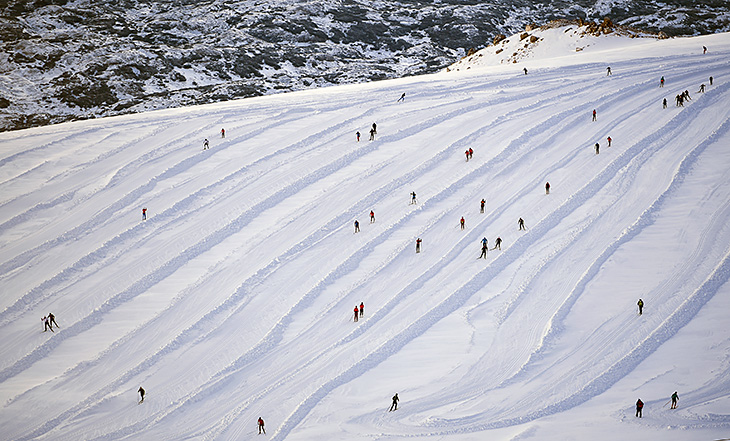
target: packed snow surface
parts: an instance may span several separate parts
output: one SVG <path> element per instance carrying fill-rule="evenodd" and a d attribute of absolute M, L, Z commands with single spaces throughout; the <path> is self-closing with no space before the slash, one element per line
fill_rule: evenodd
<path fill-rule="evenodd" d="M 628 440 L 712 440 L 730 437 L 730 117 L 730 34 L 656 41 L 606 38 L 579 52 L 542 39 L 542 48 L 518 64 L 497 62 L 419 77 L 246 99 L 211 105 L 92 120 L 0 134 L 0 438 L 14 440 L 243 440 L 257 436 L 256 419 L 264 417 L 268 438 L 276 440 Z M 45 333 L 41 317 L 53 312 L 60 327 Z M 490 242 L 487 259 L 478 259 L 483 236 Z M 688 89 L 692 99 L 676 107 L 675 96 Z M 635 416 L 634 403 L 640 398 L 646 403 L 641 420 Z M 669 397 L 676 389 L 680 397 L 678 409 L 669 409 Z M 354 323 L 353 308 L 364 302 L 364 316 Z M 398 411 L 388 412 L 394 393 L 400 396 Z M 371 123 L 378 123 L 374 142 L 368 140 Z M 415 239 L 423 239 L 421 253 L 415 253 Z M 148 394 L 138 406 L 140 385 Z"/>

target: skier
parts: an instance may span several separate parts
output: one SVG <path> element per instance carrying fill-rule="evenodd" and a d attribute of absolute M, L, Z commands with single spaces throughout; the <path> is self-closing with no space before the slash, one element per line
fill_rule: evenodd
<path fill-rule="evenodd" d="M 596 143 L 595 146 L 595 152 L 597 156 L 599 154 L 599 150 L 600 146 L 599 143 Z"/>
<path fill-rule="evenodd" d="M 354 321 L 356 322 L 358 321 L 359 313 L 359 309 L 357 305 L 354 308 Z"/>
<path fill-rule="evenodd" d="M 469 159 L 472 159 L 473 157 L 473 149 L 471 148 L 468 149 L 469 155 Z"/>
<path fill-rule="evenodd" d="M 639 299 L 637 303 L 638 307 L 638 311 L 639 315 L 642 315 L 643 311 L 643 309 L 644 303 L 642 299 Z"/>
<path fill-rule="evenodd" d="M 518 223 L 518 230 L 526 230 L 524 223 L 524 220 L 521 218 L 519 218 Z"/>
<path fill-rule="evenodd" d="M 469 154 L 469 150 L 466 150 L 465 152 L 466 162 L 468 162 L 470 157 Z"/>
<path fill-rule="evenodd" d="M 485 199 L 482 199 L 480 203 L 480 213 L 484 213 L 485 207 L 486 202 Z"/>
<path fill-rule="evenodd" d="M 142 220 L 146 220 L 147 214 L 146 216 L 147 209 L 146 207 L 142 209 Z"/>
<path fill-rule="evenodd" d="M 482 246 L 486 246 L 488 242 L 487 238 L 485 237 L 483 237 L 482 241 L 481 239 Z"/>
<path fill-rule="evenodd" d="M 377 127 L 375 122 L 374 124 L 373 122 L 371 131 L 376 134 L 377 134 Z"/>
<path fill-rule="evenodd" d="M 416 243 L 416 253 L 420 253 L 420 247 L 422 240 L 419 238 L 417 238 Z"/>
<path fill-rule="evenodd" d="M 369 140 L 371 141 L 374 141 L 375 139 L 376 130 L 374 128 L 370 130 L 370 136 Z"/>
<path fill-rule="evenodd" d="M 690 100 L 691 100 L 691 98 L 688 90 L 685 90 L 683 94 L 685 99 Z"/>
<path fill-rule="evenodd" d="M 597 113 L 595 109 L 594 109 L 592 113 L 592 121 L 597 121 Z"/>
<path fill-rule="evenodd" d="M 699 93 L 704 93 L 705 91 L 705 85 L 703 82 L 703 85 L 702 83 L 698 92 Z"/>
<path fill-rule="evenodd" d="M 417 204 L 416 194 L 417 193 L 413 192 L 411 194 L 411 204 Z"/>
<path fill-rule="evenodd" d="M 644 404 L 639 398 L 636 403 L 636 417 L 642 418 L 642 411 Z"/>
<path fill-rule="evenodd" d="M 496 237 L 498 238 L 495 241 L 495 247 L 492 249 L 497 249 L 501 250 L 501 246 L 502 240 L 500 237 Z"/>
<path fill-rule="evenodd" d="M 676 390 L 671 396 L 671 409 L 676 409 L 677 407 L 677 402 L 679 398 L 678 396 L 678 392 Z"/>
<path fill-rule="evenodd" d="M 403 93 L 399 99 L 398 98 L 398 102 L 404 101 L 406 94 L 407 93 Z"/>
<path fill-rule="evenodd" d="M 44 331 L 42 332 L 47 332 L 48 328 L 49 329 L 53 332 L 55 332 L 50 324 L 49 318 L 46 316 L 44 316 L 41 320 L 43 323 L 44 321 Z"/>
<path fill-rule="evenodd" d="M 703 46 L 703 54 L 706 54 L 707 50 L 707 47 L 705 46 Z"/>
<path fill-rule="evenodd" d="M 203 143 L 204 148 L 203 148 L 204 150 L 209 149 L 209 142 L 206 138 Z"/>
<path fill-rule="evenodd" d="M 364 304 L 362 301 L 359 307 L 359 313 L 360 319 L 364 314 Z"/>
<path fill-rule="evenodd" d="M 711 75 L 709 78 L 709 83 L 711 87 L 713 84 L 713 78 Z"/>
<path fill-rule="evenodd" d="M 523 67 L 524 74 L 527 75 L 528 73 L 528 71 L 526 67 L 524 69 Z"/>
<path fill-rule="evenodd" d="M 483 243 L 481 250 L 481 254 L 479 258 L 481 259 L 482 258 L 486 259 L 487 257 L 487 252 L 488 248 L 486 244 L 487 243 Z"/>
<path fill-rule="evenodd" d="M 375 216 L 373 211 L 371 209 L 370 216 L 370 223 L 374 223 L 375 221 Z"/>
<path fill-rule="evenodd" d="M 145 394 L 145 390 L 140 386 L 139 390 L 138 388 L 138 393 L 139 393 L 141 398 L 139 402 L 140 405 L 144 400 Z"/>
<path fill-rule="evenodd" d="M 607 68 L 607 76 L 608 76 L 612 75 L 611 68 L 609 65 Z"/>
<path fill-rule="evenodd" d="M 51 330 L 53 327 L 54 324 L 57 328 L 60 328 L 60 326 L 56 323 L 55 318 L 55 316 L 51 313 L 48 314 L 48 319 L 50 326 Z"/>
<path fill-rule="evenodd" d="M 664 83 L 665 81 L 663 75 L 660 80 L 660 87 L 664 88 L 662 87 L 664 87 Z"/>
<path fill-rule="evenodd" d="M 360 137 L 361 135 L 359 131 L 357 131 L 356 134 L 356 139 L 358 143 L 360 139 Z"/>
<path fill-rule="evenodd" d="M 667 107 L 667 100 L 668 99 L 664 98 L 662 104 L 663 104 L 663 108 L 666 109 Z"/>
<path fill-rule="evenodd" d="M 220 134 L 221 132 L 221 138 L 225 138 L 225 130 L 226 129 L 222 128 Z"/>
<path fill-rule="evenodd" d="M 607 136 L 608 147 L 611 147 L 612 138 L 609 136 L 608 138 Z"/>
<path fill-rule="evenodd" d="M 392 400 L 392 404 L 389 411 L 392 411 L 397 410 L 397 406 L 399 399 L 397 392 L 393 397 Z"/>
<path fill-rule="evenodd" d="M 258 419 L 258 434 L 266 434 L 264 425 L 264 421 L 260 416 Z"/>
<path fill-rule="evenodd" d="M 460 220 L 460 226 L 463 231 L 465 227 L 465 220 L 463 216 L 462 216 Z"/>
<path fill-rule="evenodd" d="M 545 186 L 546 192 L 546 194 L 549 194 L 550 190 L 550 186 L 549 182 L 546 182 Z"/>
<path fill-rule="evenodd" d="M 356 219 L 354 222 L 354 230 L 355 230 L 354 232 L 356 233 L 360 231 L 359 227 L 359 223 Z"/>

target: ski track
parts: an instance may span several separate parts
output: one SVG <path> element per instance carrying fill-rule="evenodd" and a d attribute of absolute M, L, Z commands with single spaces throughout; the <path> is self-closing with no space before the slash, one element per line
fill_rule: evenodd
<path fill-rule="evenodd" d="M 299 405 L 274 434 L 273 439 L 284 439 L 326 394 L 377 366 L 459 307 L 573 211 L 603 188 L 623 167 L 631 166 L 635 175 L 642 164 L 630 164 L 646 150 L 658 150 L 667 131 L 682 130 L 702 110 L 717 101 L 729 86 L 717 86 L 693 101 L 661 128 L 625 150 L 596 176 L 516 240 L 482 270 L 420 318 L 374 350 L 320 386 Z M 195 391 L 180 399 L 175 408 L 96 438 L 107 439 L 134 434 L 179 410 L 224 388 L 234 375 L 279 344 L 296 310 L 310 305 L 335 280 L 356 270 L 360 263 L 379 245 L 390 239 L 397 230 L 429 207 L 454 197 L 459 191 L 487 175 L 503 163 L 515 169 L 527 154 L 522 147 L 527 141 L 549 132 L 558 125 L 569 128 L 590 117 L 585 101 L 529 128 L 491 159 L 457 179 L 439 193 L 428 198 L 354 251 L 295 304 L 256 346 L 214 375 Z M 542 108 L 547 102 L 539 100 L 486 123 L 445 148 L 418 167 L 372 191 L 244 281 L 237 291 L 150 357 L 96 393 L 102 399 L 87 399 L 19 439 L 33 439 L 107 399 L 106 394 L 202 334 L 212 332 L 206 325 L 220 321 L 219 316 L 244 307 L 249 290 L 302 251 L 307 250 L 342 227 L 351 218 L 427 172 L 435 170 L 459 148 L 478 139 L 481 134 L 513 116 Z M 107 300 L 88 315 L 65 329 L 0 373 L 0 382 L 16 375 L 54 350 L 65 339 L 74 337 L 98 325 L 103 315 L 142 293 L 190 261 L 245 227 L 259 214 L 371 152 L 384 143 L 406 139 L 420 131 L 491 104 L 481 101 L 405 128 L 347 154 L 271 194 L 233 220 Z M 730 276 L 730 255 L 726 255 L 707 280 L 677 312 L 637 347 L 574 395 L 518 418 L 433 433 L 439 435 L 471 432 L 512 425 L 563 411 L 606 390 L 688 323 Z M 551 328 L 518 375 L 508 381 L 517 381 L 526 368 L 541 357 L 544 348 L 561 335 L 561 324 L 587 285 L 621 245 L 629 241 L 653 222 L 653 217 L 683 180 L 704 149 L 730 129 L 728 121 L 684 158 L 668 189 L 645 211 L 635 223 L 601 253 L 551 319 Z M 321 356 L 355 339 L 387 317 L 387 312 L 432 279 L 480 235 L 475 227 L 455 244 L 447 253 L 359 326 L 319 352 L 291 374 L 258 393 L 257 399 L 293 379 Z M 0 274 L 6 274 L 53 247 L 91 231 L 94 223 L 124 211 L 159 182 L 184 172 L 206 158 L 201 153 L 182 160 L 100 212 L 97 216 L 64 234 L 0 265 Z M 74 275 L 103 260 L 126 241 L 142 240 L 143 226 L 136 224 L 36 287 L 0 314 L 0 323 L 5 324 L 46 298 L 53 287 L 72 280 Z M 354 118 L 325 129 L 301 141 L 250 163 L 182 200 L 153 218 L 160 224 L 184 221 L 194 203 L 206 200 L 205 206 L 215 203 L 205 196 L 245 175 L 246 171 L 279 155 L 288 155 L 315 141 L 339 135 L 339 131 L 352 126 Z M 0 232 L 28 220 L 38 212 L 73 199 L 73 191 L 36 205 L 0 225 Z M 655 80 L 647 80 L 597 98 L 604 106 L 621 101 Z M 107 187 L 116 186 L 127 173 L 167 152 L 162 150 L 141 157 L 116 172 Z M 374 270 L 360 278 L 356 285 L 363 285 L 413 244 L 404 241 Z M 213 433 L 221 433 L 254 401 L 253 397 L 230 412 Z M 63 374 L 79 374 L 132 336 L 126 334 L 92 362 L 81 363 Z M 492 212 L 497 213 L 535 190 L 528 186 Z M 585 152 L 580 149 L 559 160 L 552 168 L 559 169 Z M 609 121 L 615 126 L 635 115 L 635 110 Z M 246 134 L 248 138 L 263 133 L 279 121 Z M 507 320 L 521 299 L 519 294 L 503 317 Z M 490 213 L 477 224 L 490 224 L 499 215 Z M 432 220 L 428 228 L 451 214 L 442 212 Z M 530 91 L 510 97 L 512 102 L 526 99 Z M 0 160 L 0 166 L 13 161 L 22 152 Z M 557 99 L 577 95 L 575 90 L 557 95 Z M 545 262 L 531 278 L 536 279 L 550 262 Z M 217 152 L 239 143 L 227 140 Z M 374 115 L 378 108 L 371 108 L 361 116 Z M 557 134 L 541 143 L 546 148 Z M 580 110 L 568 124 L 564 119 Z M 159 149 L 173 147 L 171 141 Z M 49 146 L 34 147 L 35 152 Z"/>

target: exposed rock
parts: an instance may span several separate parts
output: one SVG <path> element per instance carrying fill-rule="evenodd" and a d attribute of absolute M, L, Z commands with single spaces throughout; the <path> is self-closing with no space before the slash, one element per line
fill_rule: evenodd
<path fill-rule="evenodd" d="M 539 39 L 539 38 L 533 35 L 534 36 L 530 36 L 530 42 L 533 43 L 537 42 Z"/>
<path fill-rule="evenodd" d="M 495 45 L 502 41 L 506 38 L 506 36 L 502 34 L 499 34 L 495 36 L 493 40 L 493 44 Z"/>

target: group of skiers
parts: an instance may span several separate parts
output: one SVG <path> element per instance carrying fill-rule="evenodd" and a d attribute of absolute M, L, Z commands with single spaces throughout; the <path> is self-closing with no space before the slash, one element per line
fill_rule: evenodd
<path fill-rule="evenodd" d="M 670 409 L 677 409 L 677 403 L 679 399 L 677 390 L 671 396 L 669 401 L 662 406 L 663 407 L 671 403 Z M 635 416 L 642 419 L 643 413 L 643 409 L 644 405 L 643 401 L 639 398 L 636 403 L 636 411 Z"/>
<path fill-rule="evenodd" d="M 364 314 L 364 304 L 365 303 L 361 302 L 358 308 L 357 304 L 354 308 L 354 322 L 358 322 L 359 318 L 362 318 Z"/>
<path fill-rule="evenodd" d="M 208 139 L 206 137 L 203 142 L 203 150 L 207 150 L 210 148 L 210 144 Z M 225 138 L 225 133 L 226 133 L 224 128 L 222 128 L 220 132 L 220 134 L 221 138 Z"/>
<path fill-rule="evenodd" d="M 54 314 L 50 313 L 48 313 L 48 315 L 43 317 L 41 320 L 44 324 L 44 331 L 42 332 L 48 332 L 46 331 L 50 329 L 52 332 L 56 332 L 53 329 L 54 324 L 57 328 L 61 327 L 56 323 Z"/>
<path fill-rule="evenodd" d="M 354 222 L 354 232 L 356 233 L 360 232 L 359 222 L 360 221 L 356 220 Z M 375 216 L 374 211 L 371 210 L 369 215 L 370 219 L 370 224 L 375 223 Z"/>

